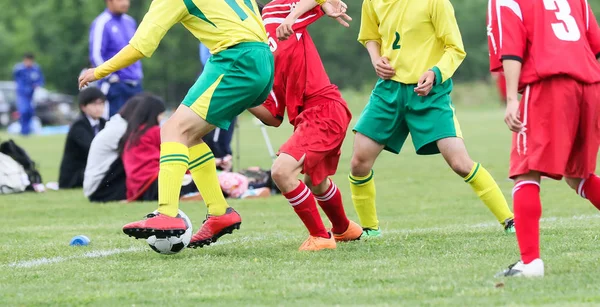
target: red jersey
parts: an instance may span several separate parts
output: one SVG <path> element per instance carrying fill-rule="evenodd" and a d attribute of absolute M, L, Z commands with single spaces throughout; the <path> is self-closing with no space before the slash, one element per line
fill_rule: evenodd
<path fill-rule="evenodd" d="M 337 87 L 331 83 L 323 65 L 317 50 L 306 28 L 325 14 L 319 6 L 299 17 L 293 27 L 295 34 L 285 41 L 277 41 L 276 29 L 295 7 L 298 0 L 275 0 L 265 5 L 262 12 L 262 16 L 267 33 L 270 48 L 274 55 L 275 69 L 275 79 L 271 94 L 264 105 L 275 117 L 282 119 L 286 110 L 288 114 L 289 122 L 294 125 L 296 117 L 306 108 L 324 101 L 336 101 L 343 102 L 341 95 Z"/>
<path fill-rule="evenodd" d="M 519 84 L 519 89 L 523 89 L 527 85 L 543 79 L 558 75 L 566 75 L 582 83 L 593 83 L 600 82 L 600 65 L 596 59 L 600 54 L 600 30 L 594 15 L 586 0 L 488 0 L 488 25 L 487 29 L 491 71 L 502 71 L 501 61 L 505 59 L 517 60 L 523 63 Z"/>

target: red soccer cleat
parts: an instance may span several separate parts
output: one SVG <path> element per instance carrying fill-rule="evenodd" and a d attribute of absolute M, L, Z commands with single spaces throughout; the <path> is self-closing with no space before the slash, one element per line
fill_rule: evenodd
<path fill-rule="evenodd" d="M 185 220 L 178 215 L 177 217 L 172 217 L 155 212 L 146 215 L 146 219 L 128 224 L 123 227 L 123 232 L 128 235 L 137 239 L 146 239 L 151 236 L 155 235 L 158 237 L 177 236 L 178 237 L 184 234 L 187 228 Z"/>
<path fill-rule="evenodd" d="M 201 247 L 216 242 L 223 235 L 232 233 L 234 229 L 239 229 L 241 224 L 241 216 L 232 208 L 228 208 L 225 214 L 221 216 L 208 216 L 207 220 L 205 220 L 201 228 L 192 238 L 188 246 L 188 247 L 193 248 Z"/>

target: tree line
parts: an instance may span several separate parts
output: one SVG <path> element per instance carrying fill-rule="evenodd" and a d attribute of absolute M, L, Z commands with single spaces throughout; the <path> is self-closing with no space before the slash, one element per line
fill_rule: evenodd
<path fill-rule="evenodd" d="M 76 94 L 78 90 L 76 80 L 80 71 L 88 65 L 88 51 L 89 27 L 94 18 L 104 10 L 104 0 L 66 0 L 22 1 L 0 0 L 0 80 L 10 80 L 13 65 L 19 61 L 24 52 L 33 51 L 36 55 L 36 59 L 43 68 L 49 88 L 68 94 Z M 366 51 L 356 40 L 359 30 L 361 1 L 347 1 L 349 5 L 349 13 L 354 19 L 349 29 L 341 27 L 334 21 L 325 18 L 310 27 L 310 31 L 332 81 L 342 88 L 359 88 L 372 85 L 376 78 Z M 199 60 L 198 41 L 181 26 L 178 25 L 171 29 L 152 58 L 143 60 L 145 77 L 144 88 L 160 95 L 172 103 L 181 99 L 203 69 Z M 456 81 L 468 81 L 488 79 L 488 58 L 486 28 L 487 0 L 452 0 L 468 56 L 454 77 Z M 132 0 L 130 15 L 140 22 L 152 0 Z M 588 0 L 591 6 L 600 12 L 600 0 Z"/>

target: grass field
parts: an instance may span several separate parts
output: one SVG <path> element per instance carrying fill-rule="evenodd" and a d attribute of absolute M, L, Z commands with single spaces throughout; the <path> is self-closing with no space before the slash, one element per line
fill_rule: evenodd
<path fill-rule="evenodd" d="M 0 306 L 50 305 L 138 306 L 259 305 L 298 306 L 341 305 L 557 305 L 595 305 L 600 303 L 599 234 L 600 216 L 593 207 L 570 191 L 564 183 L 543 181 L 544 216 L 542 244 L 547 276 L 542 280 L 511 279 L 498 286 L 500 280 L 493 277 L 496 272 L 519 258 L 514 236 L 505 235 L 492 216 L 462 180 L 452 173 L 439 156 L 417 157 L 409 144 L 400 155 L 383 154 L 375 167 L 378 195 L 378 207 L 384 235 L 381 239 L 340 244 L 337 250 L 302 254 L 296 250 L 308 233 L 281 196 L 263 200 L 230 201 L 244 219 L 241 230 L 224 237 L 216 244 L 203 249 L 187 250 L 173 256 L 162 256 L 151 251 L 144 241 L 136 241 L 122 234 L 121 226 L 155 209 L 155 203 L 93 205 L 86 201 L 80 190 L 0 196 L 0 238 Z M 470 153 L 495 176 L 506 196 L 510 197 L 511 183 L 506 179 L 510 136 L 502 121 L 503 112 L 499 108 L 458 105 L 458 114 Z M 65 136 L 16 138 L 40 164 L 45 181 L 56 181 Z M 242 165 L 268 167 L 270 160 L 259 129 L 248 116 L 241 118 L 241 147 Z M 346 179 L 353 138 L 348 134 L 338 174 L 334 178 L 342 191 L 349 216 L 356 220 Z M 183 203 L 181 207 L 192 218 L 196 230 L 205 217 L 204 204 Z M 273 143 L 278 147 L 292 131 L 287 127 L 280 130 L 268 129 Z M 93 242 L 87 247 L 68 247 L 69 238 L 79 234 L 87 235 Z M 351 101 L 356 119 L 365 95 L 351 94 L 345 96 Z"/>

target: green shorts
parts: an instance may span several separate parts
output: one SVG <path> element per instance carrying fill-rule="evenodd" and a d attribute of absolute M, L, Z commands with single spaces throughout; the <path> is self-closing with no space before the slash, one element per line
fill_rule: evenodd
<path fill-rule="evenodd" d="M 182 103 L 191 109 L 202 118 L 211 124 L 225 130 L 229 128 L 231 121 L 245 110 L 262 104 L 268 96 L 272 88 L 274 77 L 274 63 L 273 56 L 267 44 L 258 42 L 247 42 L 236 45 L 211 56 L 199 78 L 188 92 Z"/>
<path fill-rule="evenodd" d="M 368 103 L 353 130 L 360 133 L 385 146 L 386 150 L 398 154 L 410 132 L 417 154 L 426 155 L 440 153 L 435 141 L 449 137 L 463 137 L 460 128 L 450 96 L 453 86 L 451 78 L 442 84 L 435 85 L 429 95 L 425 97 L 420 97 L 414 92 L 415 84 L 404 84 L 394 81 L 380 79 L 373 90 Z"/>

